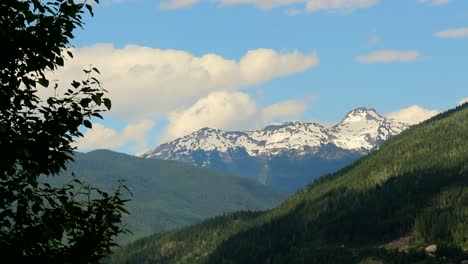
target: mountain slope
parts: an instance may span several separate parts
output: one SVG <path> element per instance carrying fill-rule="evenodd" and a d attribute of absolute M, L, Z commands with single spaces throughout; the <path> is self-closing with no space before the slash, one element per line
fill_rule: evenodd
<path fill-rule="evenodd" d="M 150 237 L 130 245 L 117 253 L 117 259 L 134 263 L 147 260 L 168 263 L 365 263 L 372 260 L 393 263 L 457 263 L 467 257 L 468 247 L 468 103 L 461 107 L 444 113 L 406 131 L 385 143 L 380 149 L 337 173 L 323 177 L 299 191 L 276 208 L 264 213 L 239 213 L 217 218 L 173 232 Z M 389 251 L 383 248 L 389 242 L 409 235 L 408 251 Z M 424 247 L 435 243 L 438 249 L 433 258 L 424 253 Z"/>
<path fill-rule="evenodd" d="M 109 190 L 111 186 L 116 186 L 119 179 L 125 179 L 125 183 L 133 194 L 132 200 L 129 204 L 130 214 L 126 220 L 133 235 L 125 239 L 132 239 L 156 232 L 165 231 L 177 227 L 197 222 L 212 216 L 240 209 L 264 209 L 272 207 L 281 201 L 284 195 L 259 184 L 244 178 L 205 168 L 199 168 L 180 162 L 156 160 L 149 160 L 106 150 L 97 150 L 86 154 L 78 153 L 74 157 L 76 162 L 70 163 L 66 175 L 73 172 L 80 178 L 91 184 Z M 54 181 L 66 182 L 69 177 L 56 177 Z"/>
<path fill-rule="evenodd" d="M 224 132 L 216 129 L 204 128 L 189 135 L 161 145 L 156 148 L 145 153 L 142 157 L 147 158 L 184 161 L 199 166 L 213 168 L 245 176 L 276 188 L 292 192 L 305 185 L 324 173 L 330 173 L 339 169 L 375 149 L 385 140 L 399 133 L 408 127 L 404 124 L 381 116 L 375 110 L 366 108 L 358 108 L 349 112 L 341 122 L 331 128 L 327 128 L 317 123 L 309 122 L 288 122 L 278 125 L 270 125 L 261 130 L 241 132 L 235 131 Z"/>

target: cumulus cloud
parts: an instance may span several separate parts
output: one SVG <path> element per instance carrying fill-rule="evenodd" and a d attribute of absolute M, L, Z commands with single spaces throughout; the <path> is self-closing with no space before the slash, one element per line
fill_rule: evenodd
<path fill-rule="evenodd" d="M 466 98 L 461 99 L 459 103 L 461 105 L 465 103 L 468 103 L 468 97 L 464 97 Z"/>
<path fill-rule="evenodd" d="M 441 38 L 459 38 L 468 37 L 468 27 L 464 27 L 466 28 L 461 28 L 449 29 L 441 31 L 434 33 L 434 36 Z"/>
<path fill-rule="evenodd" d="M 110 114 L 128 120 L 138 120 L 164 116 L 178 108 L 187 106 L 210 93 L 223 90 L 234 91 L 240 88 L 254 86 L 284 76 L 305 71 L 319 65 L 319 57 L 314 53 L 305 54 L 298 51 L 284 52 L 279 52 L 269 49 L 262 49 L 250 50 L 238 60 L 228 59 L 216 54 L 207 54 L 199 57 L 184 51 L 176 50 L 164 50 L 132 45 L 121 48 L 116 48 L 110 44 L 100 44 L 74 50 L 74 59 L 67 61 L 65 67 L 56 71 L 50 79 L 60 80 L 60 86 L 63 91 L 72 80 L 83 78 L 82 69 L 89 67 L 89 62 L 99 68 L 102 74 L 99 78 L 113 102 L 113 108 Z"/>
<path fill-rule="evenodd" d="M 128 143 L 134 143 L 133 149 L 136 153 L 140 153 L 148 148 L 148 132 L 154 127 L 155 123 L 150 120 L 143 120 L 139 122 L 128 124 L 123 131 L 119 132 L 114 129 L 106 127 L 99 123 L 93 124 L 93 129 L 87 129 L 84 133 L 84 137 L 76 139 L 76 145 L 80 151 L 84 151 L 98 149 L 114 149 L 122 146 Z"/>
<path fill-rule="evenodd" d="M 162 9 L 172 9 L 187 8 L 191 7 L 197 3 L 198 3 L 198 0 L 167 0 L 169 1 L 161 2 L 159 8 Z"/>
<path fill-rule="evenodd" d="M 101 123 L 96 123 L 93 125 L 93 129 L 88 129 L 84 134 L 84 138 L 77 138 L 76 144 L 79 150 L 83 151 L 95 149 L 109 149 L 116 148 L 122 146 L 125 142 L 122 137 L 119 137 L 119 133 L 115 130 L 111 128 L 104 127 Z"/>
<path fill-rule="evenodd" d="M 240 130 L 252 125 L 250 122 L 260 122 L 261 114 L 257 105 L 247 94 L 239 92 L 215 92 L 201 99 L 189 108 L 179 111 L 174 112 L 169 115 L 169 124 L 166 126 L 164 134 L 161 136 L 160 141 L 165 142 L 188 134 L 204 127 L 220 129 L 231 129 Z"/>
<path fill-rule="evenodd" d="M 440 112 L 439 111 L 431 109 L 426 109 L 422 107 L 415 105 L 413 105 L 413 106 L 392 112 L 388 114 L 387 113 L 387 117 L 412 125 L 417 124 L 434 116 L 438 114 Z"/>
<path fill-rule="evenodd" d="M 410 62 L 420 60 L 424 58 L 419 52 L 415 51 L 410 51 L 388 50 L 383 50 L 381 51 L 377 51 L 366 55 L 358 56 L 356 60 L 360 63 L 380 63 L 401 62 Z"/>
<path fill-rule="evenodd" d="M 297 116 L 304 112 L 307 106 L 307 102 L 299 100 L 293 100 L 281 102 L 267 107 L 263 109 L 245 93 L 239 92 L 234 92 L 222 91 L 212 93 L 201 99 L 191 106 L 183 110 L 172 112 L 169 117 L 169 122 L 159 140 L 159 142 L 166 142 L 184 136 L 202 128 L 207 127 L 225 130 L 248 130 L 258 128 L 273 120 L 280 121 L 293 116 Z"/>
<path fill-rule="evenodd" d="M 426 3 L 436 5 L 441 5 L 446 4 L 450 1 L 448 0 L 418 0 L 419 3 L 424 3 L 422 4 Z"/>
<path fill-rule="evenodd" d="M 301 100 L 288 100 L 290 101 L 285 101 L 275 104 L 269 106 L 263 109 L 262 113 L 265 120 L 271 121 L 275 121 L 275 119 L 293 118 L 303 113 L 307 109 L 308 105 L 307 101 Z"/>
<path fill-rule="evenodd" d="M 256 6 L 262 9 L 270 9 L 282 6 L 287 6 L 300 4 L 305 6 L 305 11 L 310 12 L 323 11 L 351 12 L 357 9 L 370 7 L 378 3 L 380 0 L 217 0 L 213 2 L 223 5 L 237 5 L 244 4 Z M 200 0 L 168 0 L 160 5 L 161 10 L 162 9 L 189 8 L 195 4 L 200 2 Z M 289 15 L 297 15 L 300 10 L 296 8 L 293 8 L 286 12 Z"/>

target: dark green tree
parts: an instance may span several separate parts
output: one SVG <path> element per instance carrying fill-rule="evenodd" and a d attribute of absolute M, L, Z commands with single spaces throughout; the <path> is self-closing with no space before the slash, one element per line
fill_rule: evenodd
<path fill-rule="evenodd" d="M 0 152 L 0 263 L 5 263 L 9 260 L 31 260 L 48 263 L 85 263 L 96 262 L 111 251 L 114 237 L 125 231 L 121 221 L 125 212 L 124 185 L 117 186 L 112 194 L 86 185 L 77 179 L 63 186 L 50 186 L 48 178 L 56 176 L 66 168 L 67 162 L 71 161 L 75 148 L 73 144 L 77 137 L 83 136 L 79 130 L 80 126 L 92 128 L 91 117 L 102 118 L 100 112 L 111 109 L 111 101 L 107 98 L 96 77 L 92 77 L 100 72 L 95 68 L 86 69 L 83 81 L 73 81 L 70 87 L 60 89 L 60 93 L 45 99 L 38 96 L 38 89 L 59 89 L 57 85 L 50 87 L 47 73 L 63 66 L 66 58 L 72 57 L 70 41 L 74 36 L 74 29 L 83 27 L 83 16 L 93 13 L 91 4 L 81 0 L 1 0 L 0 8 Z"/>

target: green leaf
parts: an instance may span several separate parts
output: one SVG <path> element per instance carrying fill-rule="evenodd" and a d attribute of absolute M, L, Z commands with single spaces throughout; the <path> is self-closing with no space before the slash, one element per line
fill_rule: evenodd
<path fill-rule="evenodd" d="M 86 4 L 85 6 L 88 10 L 90 12 L 91 16 L 94 16 L 94 13 L 91 5 L 90 4 Z"/>
<path fill-rule="evenodd" d="M 100 81 L 94 77 L 91 77 L 90 79 L 100 86 Z"/>
<path fill-rule="evenodd" d="M 98 118 L 103 119 L 102 115 L 101 115 L 98 113 L 92 113 L 91 115 Z"/>
<path fill-rule="evenodd" d="M 71 51 L 67 51 L 67 54 L 71 57 L 69 58 L 73 58 L 73 53 Z"/>
<path fill-rule="evenodd" d="M 48 88 L 47 87 L 49 86 L 49 80 L 45 79 L 46 78 L 42 78 L 38 80 L 38 83 L 44 87 Z"/>
<path fill-rule="evenodd" d="M 87 128 L 91 129 L 92 127 L 92 123 L 88 120 L 84 120 L 83 123 L 83 125 Z"/>
<path fill-rule="evenodd" d="M 82 100 L 81 98 L 80 105 L 83 107 L 88 107 L 90 102 L 93 100 L 89 98 L 83 98 Z"/>
<path fill-rule="evenodd" d="M 78 88 L 81 84 L 78 82 L 74 80 L 74 82 L 73 80 L 71 84 L 74 88 Z"/>
<path fill-rule="evenodd" d="M 101 105 L 102 101 L 101 100 L 101 96 L 99 95 L 92 95 L 92 97 L 91 97 L 94 102 L 98 105 Z"/>
<path fill-rule="evenodd" d="M 99 74 L 100 74 L 100 71 L 95 67 L 93 67 L 92 70 Z"/>
<path fill-rule="evenodd" d="M 128 215 L 130 214 L 128 210 L 127 210 L 122 206 L 118 205 L 117 208 L 119 211 Z"/>
<path fill-rule="evenodd" d="M 105 106 L 108 110 L 111 110 L 112 104 L 110 99 L 109 98 L 105 98 L 104 97 L 103 102 Z"/>
<path fill-rule="evenodd" d="M 56 57 L 56 64 L 59 66 L 64 66 L 64 61 L 62 57 Z"/>
<path fill-rule="evenodd" d="M 73 182 L 74 182 L 81 185 L 83 184 L 83 181 L 80 180 L 75 178 L 74 180 L 73 178 Z"/>

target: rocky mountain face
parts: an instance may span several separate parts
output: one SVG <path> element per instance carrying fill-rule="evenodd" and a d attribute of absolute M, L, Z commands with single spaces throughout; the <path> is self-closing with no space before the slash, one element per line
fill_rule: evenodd
<path fill-rule="evenodd" d="M 312 122 L 287 122 L 277 125 L 271 125 L 259 130 L 251 131 L 222 131 L 218 129 L 204 128 L 186 136 L 161 145 L 143 154 L 143 158 L 184 161 L 199 166 L 208 167 L 230 172 L 255 179 L 267 185 L 289 191 L 294 191 L 320 175 L 332 172 L 350 163 L 360 157 L 379 147 L 382 142 L 408 128 L 406 124 L 386 118 L 378 114 L 374 109 L 358 108 L 349 112 L 341 122 L 332 127 L 325 127 L 320 124 Z"/>

